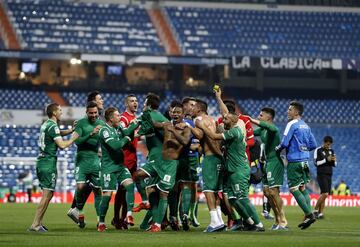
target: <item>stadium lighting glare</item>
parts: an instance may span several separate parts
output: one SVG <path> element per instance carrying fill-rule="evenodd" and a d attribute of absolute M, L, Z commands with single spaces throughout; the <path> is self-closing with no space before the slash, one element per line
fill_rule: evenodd
<path fill-rule="evenodd" d="M 32 10 L 32 14 L 35 15 L 38 13 L 34 10 L 33 12 Z"/>
<path fill-rule="evenodd" d="M 24 16 L 23 15 L 22 20 L 26 21 L 28 19 L 26 18 L 28 17 Z"/>
<path fill-rule="evenodd" d="M 70 60 L 70 64 L 73 65 L 79 65 L 83 62 L 81 61 L 83 60 L 75 58 L 71 58 Z"/>
<path fill-rule="evenodd" d="M 262 44 L 261 47 L 261 49 L 265 50 L 269 48 L 266 44 Z"/>
<path fill-rule="evenodd" d="M 25 79 L 26 76 L 24 72 L 22 71 L 21 71 L 18 78 L 21 79 Z"/>
<path fill-rule="evenodd" d="M 66 22 L 68 23 L 70 21 L 69 18 L 66 18 L 65 21 Z"/>

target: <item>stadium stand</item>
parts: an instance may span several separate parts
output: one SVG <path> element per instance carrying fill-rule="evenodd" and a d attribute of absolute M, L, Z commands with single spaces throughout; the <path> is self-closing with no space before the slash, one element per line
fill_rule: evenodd
<path fill-rule="evenodd" d="M 346 180 L 353 191 L 360 191 L 360 182 L 356 172 L 353 171 L 357 169 L 357 162 L 360 158 L 360 154 L 352 147 L 356 147 L 360 145 L 359 140 L 355 137 L 358 133 L 358 128 L 330 127 L 332 128 L 316 127 L 311 126 L 318 143 L 320 144 L 323 136 L 331 134 L 335 141 L 333 147 L 337 154 L 338 162 L 338 167 L 334 169 L 334 174 L 333 178 L 334 184 L 338 183 L 342 180 Z M 39 127 L 10 127 L 3 126 L 0 129 L 1 144 L 0 142 L 0 158 L 5 157 L 36 157 L 38 153 L 37 146 Z M 4 164 L 0 164 L 0 186 L 5 187 L 9 186 L 11 181 L 20 173 L 24 172 L 24 170 L 35 169 L 34 166 L 25 167 L 24 165 L 11 165 L 1 162 Z M 74 146 L 66 150 L 60 151 L 59 157 L 65 157 L 69 159 L 68 170 L 66 173 L 68 181 L 68 188 L 72 188 L 75 183 L 74 178 L 74 165 L 76 148 Z M 311 172 L 314 179 L 316 174 L 316 168 L 311 163 Z M 139 163 L 141 164 L 145 162 L 144 157 L 138 152 Z M 283 185 L 282 191 L 287 191 L 287 185 Z M 35 174 L 35 170 L 33 170 L 33 174 Z M 282 131 L 284 127 L 282 124 Z"/>
<path fill-rule="evenodd" d="M 0 35 L 0 50 L 4 50 L 6 48 L 4 43 Z"/>
<path fill-rule="evenodd" d="M 37 90 L 35 91 L 24 90 L 10 89 L 1 89 L 0 94 L 1 101 L 0 102 L 0 109 L 44 109 L 47 103 L 52 103 L 50 99 L 44 91 Z"/>
<path fill-rule="evenodd" d="M 21 39 L 22 50 L 30 50 L 101 53 L 122 53 L 163 54 L 164 50 L 160 43 L 154 28 L 145 9 L 139 6 L 131 5 L 84 3 L 79 3 L 60 0 L 58 1 L 27 1 L 11 0 L 7 0 L 8 14 L 18 35 Z"/>
<path fill-rule="evenodd" d="M 331 12 L 272 11 L 208 8 L 178 7 L 166 7 L 165 11 L 178 39 L 182 45 L 183 55 L 230 57 L 235 55 L 242 56 L 298 57 L 329 58 L 359 58 L 360 13 Z"/>
<path fill-rule="evenodd" d="M 306 107 L 304 118 L 310 123 L 318 144 L 321 144 L 322 138 L 326 135 L 332 135 L 335 141 L 333 147 L 337 154 L 338 160 L 338 166 L 334 171 L 334 185 L 342 180 L 346 180 L 353 191 L 360 191 L 360 184 L 358 180 L 357 174 L 353 172 L 356 168 L 357 161 L 360 159 L 360 155 L 353 147 L 359 146 L 358 133 L 358 128 L 354 127 L 355 124 L 359 124 L 360 116 L 360 102 L 353 100 L 309 100 L 305 99 L 301 100 Z M 2 126 L 0 129 L 0 158 L 5 157 L 36 157 L 38 153 L 37 146 L 39 126 Z M 2 90 L 0 95 L 4 100 L 1 101 L 1 108 L 10 109 L 33 109 L 40 105 L 43 107 L 49 100 L 43 91 L 37 91 L 33 92 L 22 90 Z M 285 126 L 287 105 L 290 99 L 276 98 L 259 100 L 253 99 L 236 101 L 249 114 L 256 117 L 261 106 L 273 106 L 277 111 L 277 120 L 282 131 Z M 5 187 L 12 185 L 12 181 L 21 173 L 28 169 L 34 169 L 34 166 L 28 167 L 22 165 L 18 165 L 2 163 L 0 166 L 0 186 Z M 67 188 L 72 188 L 75 183 L 73 173 L 76 148 L 73 145 L 71 148 L 60 151 L 60 157 L 64 157 L 69 159 L 68 170 L 66 173 L 68 183 Z M 62 92 L 62 97 L 72 106 L 80 107 L 84 105 L 86 100 L 86 93 L 76 92 Z M 102 95 L 106 104 L 111 104 L 118 107 L 123 111 L 123 100 L 126 94 L 104 93 Z M 219 114 L 215 100 L 208 97 L 202 97 L 209 102 L 209 115 L 216 116 Z M 164 112 L 172 100 L 177 96 L 168 92 L 163 98 L 160 111 Z M 139 104 L 142 105 L 146 96 L 145 94 L 138 94 Z M 145 157 L 138 152 L 139 163 L 145 163 Z M 311 165 L 311 170 L 313 177 L 316 176 L 315 166 Z M 287 185 L 283 185 L 282 191 L 287 191 Z M 10 97 L 17 100 L 11 102 Z"/>

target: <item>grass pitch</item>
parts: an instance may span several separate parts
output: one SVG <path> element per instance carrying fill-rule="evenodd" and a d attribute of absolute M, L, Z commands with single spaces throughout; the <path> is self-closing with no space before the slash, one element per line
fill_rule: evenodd
<path fill-rule="evenodd" d="M 104 233 L 97 233 L 96 228 L 96 219 L 94 210 L 92 205 L 87 205 L 85 209 L 87 225 L 85 229 L 80 229 L 65 215 L 70 205 L 66 204 L 50 204 L 43 223 L 50 229 L 48 233 L 33 233 L 25 231 L 32 222 L 36 206 L 35 204 L 0 204 L 0 246 L 70 246 L 83 247 L 97 246 L 102 247 L 119 246 L 123 247 L 140 246 L 148 247 L 157 246 L 189 246 L 194 247 L 198 246 L 205 247 L 213 246 L 222 247 L 259 246 L 294 247 L 298 246 L 335 247 L 349 246 L 353 247 L 360 246 L 360 208 L 326 208 L 326 219 L 316 221 L 309 229 L 299 230 L 296 225 L 303 219 L 299 207 L 286 207 L 285 210 L 289 223 L 290 230 L 286 232 L 273 231 L 269 230 L 273 222 L 268 220 L 262 219 L 266 229 L 265 233 L 249 232 L 223 232 L 208 234 L 202 232 L 209 222 L 209 215 L 204 204 L 200 205 L 199 212 L 199 220 L 202 225 L 198 228 L 191 228 L 189 232 L 174 232 L 169 229 L 159 233 L 150 233 L 141 231 L 138 227 L 144 214 L 143 212 L 135 214 L 136 225 L 131 230 L 121 231 L 114 229 L 110 224 L 114 209 L 110 205 L 107 221 L 108 231 Z"/>

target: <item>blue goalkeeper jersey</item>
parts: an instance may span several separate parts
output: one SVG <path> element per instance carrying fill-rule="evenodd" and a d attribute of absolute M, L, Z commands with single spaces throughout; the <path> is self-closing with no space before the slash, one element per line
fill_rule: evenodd
<path fill-rule="evenodd" d="M 287 125 L 283 135 L 282 141 L 278 147 L 281 149 L 286 148 L 287 158 L 288 162 L 297 162 L 308 161 L 310 157 L 309 152 L 313 150 L 318 146 L 309 126 L 301 119 L 297 119 L 290 121 Z"/>
<path fill-rule="evenodd" d="M 199 143 L 199 140 L 193 135 L 192 134 L 189 144 L 186 146 L 185 147 L 183 153 L 183 155 L 192 156 L 198 156 L 198 153 L 199 152 L 190 150 L 190 145 L 193 144 Z M 193 120 L 186 118 L 184 118 L 183 121 L 188 125 L 195 127 Z"/>

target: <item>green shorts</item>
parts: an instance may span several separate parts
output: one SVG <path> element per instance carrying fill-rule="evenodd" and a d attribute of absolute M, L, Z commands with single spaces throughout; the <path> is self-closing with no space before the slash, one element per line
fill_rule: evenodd
<path fill-rule="evenodd" d="M 265 164 L 263 169 L 264 173 L 264 176 L 262 180 L 263 185 L 268 187 L 271 188 L 276 187 L 280 187 L 283 185 L 284 175 L 284 166 L 282 160 L 279 158 L 275 157 L 267 160 L 266 164 Z"/>
<path fill-rule="evenodd" d="M 111 172 L 103 171 L 102 169 L 101 174 L 100 180 L 101 182 L 101 187 L 103 191 L 116 191 L 117 189 L 118 184 L 120 184 L 121 185 L 124 181 L 133 179 L 132 178 L 132 177 L 129 170 L 125 167 L 123 166 L 120 171 Z"/>
<path fill-rule="evenodd" d="M 199 160 L 198 156 L 187 156 L 189 157 L 184 157 L 179 160 L 179 163 L 177 171 L 177 176 L 176 181 L 185 182 L 198 182 L 199 178 L 198 172 L 199 168 Z"/>
<path fill-rule="evenodd" d="M 76 182 L 79 183 L 85 183 L 89 181 L 93 187 L 98 188 L 101 186 L 100 183 L 100 160 L 98 157 L 94 158 L 87 158 L 83 157 L 81 158 L 77 157 L 76 159 L 75 178 Z"/>
<path fill-rule="evenodd" d="M 202 165 L 203 187 L 203 192 L 218 192 L 222 190 L 222 184 L 223 182 L 221 174 L 223 170 L 223 160 L 221 156 L 215 155 L 205 155 L 203 159 Z"/>
<path fill-rule="evenodd" d="M 150 178 L 147 182 L 147 187 L 154 186 L 155 186 L 160 190 L 167 193 L 174 187 L 175 183 L 176 175 L 178 164 L 178 160 L 165 160 L 161 158 L 160 158 L 156 160 L 149 160 L 147 164 L 146 163 L 143 167 L 139 168 L 144 171 Z"/>
<path fill-rule="evenodd" d="M 287 171 L 288 185 L 290 189 L 295 188 L 301 185 L 304 185 L 310 182 L 310 175 L 308 163 L 307 161 L 303 161 L 305 162 L 300 162 L 288 163 L 287 167 Z"/>
<path fill-rule="evenodd" d="M 227 194 L 229 199 L 239 199 L 248 198 L 249 190 L 250 182 L 249 184 L 250 176 L 250 170 L 246 170 L 239 172 L 227 173 L 226 179 L 226 183 L 224 193 L 226 193 Z"/>
<path fill-rule="evenodd" d="M 45 189 L 47 190 L 54 191 L 56 186 L 57 176 L 57 168 L 56 166 L 57 162 L 57 158 L 55 157 L 40 157 L 37 159 L 36 166 L 36 173 L 39 181 L 39 185 L 41 189 Z"/>

